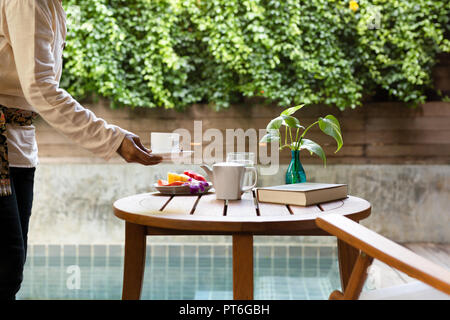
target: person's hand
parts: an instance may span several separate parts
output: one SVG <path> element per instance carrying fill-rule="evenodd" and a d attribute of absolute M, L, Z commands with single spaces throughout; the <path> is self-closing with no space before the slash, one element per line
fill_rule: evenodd
<path fill-rule="evenodd" d="M 139 137 L 133 134 L 127 134 L 121 144 L 117 151 L 120 156 L 126 161 L 130 163 L 136 162 L 145 165 L 154 165 L 160 163 L 162 160 L 162 158 L 158 156 L 152 155 L 150 150 L 144 147 L 141 142 Z"/>

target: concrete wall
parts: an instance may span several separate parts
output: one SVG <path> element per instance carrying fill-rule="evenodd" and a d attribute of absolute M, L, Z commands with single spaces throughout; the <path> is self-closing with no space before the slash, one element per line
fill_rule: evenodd
<path fill-rule="evenodd" d="M 91 244 L 96 243 L 124 243 L 124 223 L 113 215 L 112 204 L 116 199 L 133 194 L 152 191 L 151 185 L 159 178 L 165 177 L 167 171 L 182 171 L 185 167 L 166 164 L 150 167 L 120 163 L 66 163 L 46 161 L 37 168 L 35 190 L 35 201 L 30 226 L 29 242 L 34 244 L 49 243 Z M 313 181 L 345 183 L 349 184 L 350 194 L 364 198 L 372 203 L 372 216 L 362 222 L 362 224 L 398 242 L 429 242 L 450 243 L 450 165 L 328 165 L 325 169 L 322 165 L 306 164 L 305 168 L 309 180 Z M 229 237 L 181 237 L 157 237 L 149 241 L 200 242 L 228 241 Z M 257 241 L 266 241 L 289 242 L 293 241 L 320 242 L 330 242 L 335 240 L 330 237 L 258 237 Z M 282 183 L 286 165 L 282 165 L 275 176 L 259 176 L 259 185 L 273 185 Z M 202 171 L 196 166 L 187 166 L 191 169 Z"/>

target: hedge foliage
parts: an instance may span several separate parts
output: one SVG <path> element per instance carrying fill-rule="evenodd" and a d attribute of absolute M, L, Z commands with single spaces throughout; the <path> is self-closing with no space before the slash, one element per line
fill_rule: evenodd
<path fill-rule="evenodd" d="M 108 98 L 116 104 L 131 106 L 176 108 L 181 109 L 193 103 L 210 103 L 221 109 L 246 97 L 258 96 L 281 105 L 325 103 L 343 108 L 359 106 L 362 100 L 381 88 L 397 100 L 413 103 L 424 103 L 426 90 L 432 86 L 431 72 L 438 52 L 450 52 L 450 42 L 446 37 L 450 29 L 450 6 L 448 0 L 358 0 L 359 10 L 352 11 L 347 0 L 70 0 L 65 2 L 69 23 L 62 85 L 78 98 L 95 93 Z"/>

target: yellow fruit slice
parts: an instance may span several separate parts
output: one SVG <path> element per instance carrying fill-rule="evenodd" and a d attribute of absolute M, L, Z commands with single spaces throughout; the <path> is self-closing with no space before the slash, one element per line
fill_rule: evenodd
<path fill-rule="evenodd" d="M 174 173 L 170 172 L 169 172 L 167 176 L 167 180 L 169 184 L 174 182 L 177 181 L 187 182 L 189 179 L 189 177 L 187 175 Z"/>

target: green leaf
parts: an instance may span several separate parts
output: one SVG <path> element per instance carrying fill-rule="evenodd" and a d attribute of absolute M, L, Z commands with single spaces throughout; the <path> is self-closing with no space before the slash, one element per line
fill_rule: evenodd
<path fill-rule="evenodd" d="M 339 151 L 341 148 L 343 144 L 343 140 L 341 131 L 340 126 L 338 121 L 335 117 L 331 115 L 328 115 L 324 118 L 319 118 L 319 126 L 322 131 L 326 134 L 333 137 L 336 141 L 338 146 L 336 151 L 335 152 L 335 153 Z"/>
<path fill-rule="evenodd" d="M 300 150 L 305 149 L 309 151 L 312 155 L 313 153 L 319 156 L 323 161 L 325 166 L 326 166 L 326 158 L 325 153 L 321 146 L 312 140 L 303 138 L 300 142 Z"/>
<path fill-rule="evenodd" d="M 279 141 L 280 139 L 280 137 L 278 135 L 274 135 L 270 133 L 265 134 L 260 140 L 260 143 L 269 143 L 273 141 Z"/>
<path fill-rule="evenodd" d="M 283 120 L 282 124 L 291 128 L 303 128 L 305 127 L 301 126 L 299 121 L 297 118 L 287 115 L 283 115 L 281 116 L 280 116 Z"/>
<path fill-rule="evenodd" d="M 450 43 L 448 36 L 450 11 L 449 0 L 395 0 L 360 1 L 360 9 L 355 13 L 348 9 L 348 1 L 315 0 L 263 1 L 258 0 L 240 1 L 215 0 L 161 1 L 140 0 L 126 1 L 86 0 L 65 0 L 70 25 L 66 50 L 62 85 L 79 99 L 94 94 L 130 107 L 173 108 L 181 111 L 192 105 L 203 103 L 213 106 L 215 110 L 225 109 L 246 97 L 260 96 L 278 106 L 296 106 L 276 109 L 275 114 L 295 116 L 299 102 L 309 105 L 333 105 L 342 110 L 359 106 L 379 88 L 391 94 L 393 99 L 412 105 L 422 104 L 426 97 L 426 91 L 433 83 L 432 66 L 439 52 L 450 52 Z M 127 2 L 126 6 L 110 5 Z"/>
<path fill-rule="evenodd" d="M 280 115 L 285 115 L 289 116 L 293 114 L 304 106 L 304 104 L 296 106 L 295 106 L 287 109 L 283 111 Z"/>
<path fill-rule="evenodd" d="M 275 129 L 279 129 L 283 123 L 283 118 L 280 116 L 270 121 L 266 128 L 268 131 L 271 130 Z"/>
<path fill-rule="evenodd" d="M 324 117 L 326 118 L 324 119 L 327 119 L 334 123 L 338 128 L 340 130 L 341 130 L 339 122 L 337 118 L 332 115 L 328 115 Z"/>

